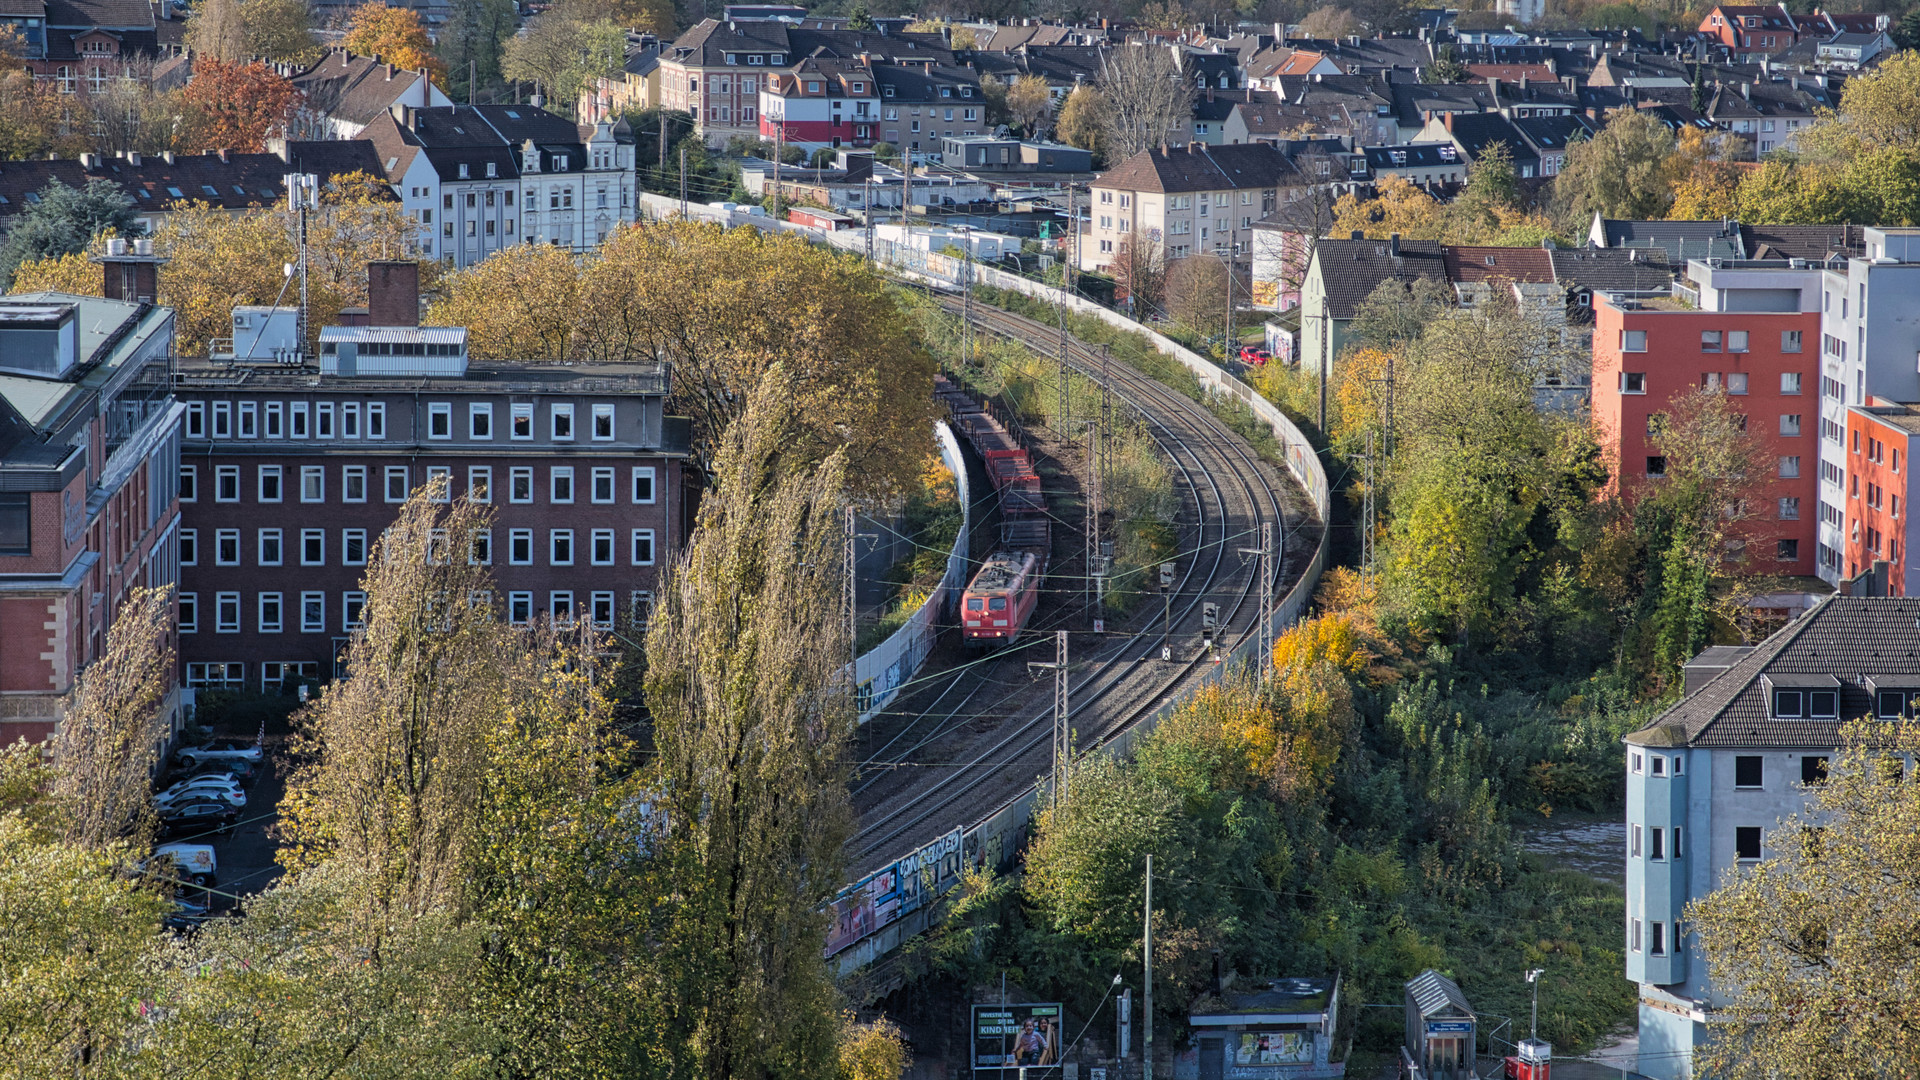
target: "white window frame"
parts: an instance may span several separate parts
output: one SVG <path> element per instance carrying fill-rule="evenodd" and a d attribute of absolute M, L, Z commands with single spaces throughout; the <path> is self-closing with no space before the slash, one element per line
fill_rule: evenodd
<path fill-rule="evenodd" d="M 617 565 L 616 545 L 617 539 L 615 529 L 591 529 L 589 558 L 590 566 L 610 566 Z"/>
<path fill-rule="evenodd" d="M 198 565 L 198 530 L 194 528 L 181 528 L 178 532 L 177 549 L 179 553 L 179 565 L 183 567 L 192 567 Z"/>
<path fill-rule="evenodd" d="M 300 594 L 301 633 L 324 633 L 326 629 L 326 593 L 317 591 L 307 591 Z"/>
<path fill-rule="evenodd" d="M 488 529 L 474 531 L 470 538 L 468 565 L 492 566 L 492 531 Z"/>
<path fill-rule="evenodd" d="M 427 439 L 434 441 L 448 441 L 453 438 L 451 421 L 452 411 L 451 403 L 437 402 L 428 405 L 428 426 Z"/>
<path fill-rule="evenodd" d="M 284 534 L 281 528 L 263 528 L 256 531 L 256 564 L 263 567 L 271 566 L 275 567 L 283 565 L 284 555 Z"/>
<path fill-rule="evenodd" d="M 258 438 L 258 408 L 257 403 L 250 401 L 238 403 L 238 420 L 236 432 L 238 438 L 249 439 Z"/>
<path fill-rule="evenodd" d="M 232 434 L 232 402 L 219 401 L 213 404 L 212 415 L 213 419 L 212 430 L 212 438 L 219 439 L 231 438 Z"/>
<path fill-rule="evenodd" d="M 554 504 L 571 504 L 575 501 L 574 468 L 570 466 L 550 466 L 549 501 Z M 565 489 L 564 496 L 561 491 L 563 480 Z"/>
<path fill-rule="evenodd" d="M 549 595 L 549 618 L 555 626 L 572 627 L 577 616 L 572 590 L 552 590 Z M 559 614 L 564 601 L 565 615 Z"/>
<path fill-rule="evenodd" d="M 186 438 L 195 439 L 203 439 L 207 437 L 206 414 L 205 402 L 192 402 L 187 405 L 184 434 Z"/>
<path fill-rule="evenodd" d="M 615 405 L 611 403 L 597 403 L 592 405 L 592 429 L 590 433 L 592 441 L 611 441 L 616 438 L 617 430 Z M 601 435 L 602 421 L 604 421 L 606 434 Z"/>
<path fill-rule="evenodd" d="M 431 492 L 435 480 L 444 479 L 445 483 L 442 496 L 431 501 L 441 503 L 449 503 L 452 498 L 452 487 L 453 469 L 448 466 L 427 466 L 425 483 Z"/>
<path fill-rule="evenodd" d="M 181 465 L 178 470 L 177 487 L 177 496 L 180 502 L 187 503 L 197 502 L 197 467 L 193 465 Z"/>
<path fill-rule="evenodd" d="M 535 501 L 534 490 L 534 471 L 532 467 L 517 467 L 510 467 L 509 482 L 509 502 L 513 504 L 531 504 Z M 525 484 L 525 498 L 519 496 L 522 480 Z"/>
<path fill-rule="evenodd" d="M 526 626 L 532 622 L 532 593 L 528 591 L 508 592 L 508 617 L 509 625 L 518 626 Z"/>
<path fill-rule="evenodd" d="M 334 424 L 334 402 L 318 402 L 315 407 L 315 438 L 330 440 L 336 436 Z"/>
<path fill-rule="evenodd" d="M 347 503 L 363 504 L 368 501 L 367 495 L 368 479 L 366 466 L 342 466 L 342 502 Z M 358 497 L 354 493 L 356 482 L 359 490 Z"/>
<path fill-rule="evenodd" d="M 409 467 L 402 465 L 385 467 L 383 478 L 383 489 L 384 501 L 390 504 L 405 502 L 410 490 L 410 482 Z M 397 478 L 399 482 L 399 493 L 396 498 L 394 483 Z"/>
<path fill-rule="evenodd" d="M 325 478 L 326 470 L 324 466 L 301 466 L 301 486 L 300 501 L 304 503 L 325 504 Z"/>
<path fill-rule="evenodd" d="M 256 596 L 257 633 L 282 633 L 284 625 L 284 613 L 283 594 L 279 592 L 261 592 Z"/>
<path fill-rule="evenodd" d="M 491 466 L 470 466 L 468 470 L 468 481 L 467 500 L 472 503 L 485 504 L 491 503 L 491 487 L 492 470 Z"/>
<path fill-rule="evenodd" d="M 368 542 L 365 529 L 342 529 L 342 566 L 363 566 L 367 564 Z M 358 558 L 354 558 L 353 554 L 356 543 L 360 553 Z"/>
<path fill-rule="evenodd" d="M 280 439 L 285 437 L 285 406 L 283 402 L 272 401 L 265 403 L 263 437 L 270 439 Z"/>
<path fill-rule="evenodd" d="M 633 529 L 630 535 L 630 556 L 631 566 L 648 566 L 655 565 L 657 560 L 657 550 L 655 529 Z"/>
<path fill-rule="evenodd" d="M 341 437 L 345 439 L 359 439 L 361 434 L 360 421 L 360 405 L 356 403 L 343 403 L 341 407 Z"/>
<path fill-rule="evenodd" d="M 632 469 L 631 489 L 632 503 L 637 504 L 653 504 L 656 500 L 656 467 L 636 467 Z M 642 497 L 641 485 L 644 480 L 646 497 Z"/>
<path fill-rule="evenodd" d="M 574 406 L 570 403 L 555 403 L 550 406 L 550 441 L 575 441 Z"/>
<path fill-rule="evenodd" d="M 616 616 L 616 594 L 611 591 L 596 591 L 590 593 L 589 614 L 592 624 L 596 629 L 609 630 L 613 628 Z"/>
<path fill-rule="evenodd" d="M 178 594 L 178 608 L 177 629 L 180 634 L 198 633 L 198 594 L 194 592 L 183 592 Z"/>
<path fill-rule="evenodd" d="M 317 528 L 303 528 L 301 532 L 300 566 L 326 566 L 325 540 L 327 531 Z M 309 544 L 313 542 L 317 542 L 319 546 L 316 558 L 309 558 Z"/>
<path fill-rule="evenodd" d="M 493 437 L 492 432 L 492 403 L 473 402 L 469 406 L 469 439 L 477 441 L 491 441 Z"/>
<path fill-rule="evenodd" d="M 509 565 L 520 566 L 529 566 L 535 564 L 532 550 L 533 530 L 529 528 L 516 528 L 509 530 Z M 524 557 L 519 555 L 524 550 Z"/>
<path fill-rule="evenodd" d="M 366 439 L 385 439 L 385 405 L 381 402 L 371 402 L 367 404 L 367 416 Z"/>
<path fill-rule="evenodd" d="M 353 590 L 342 593 L 342 629 L 346 632 L 364 629 L 364 616 L 365 596 L 364 592 Z"/>
<path fill-rule="evenodd" d="M 216 466 L 215 501 L 219 503 L 240 503 L 240 467 L 236 465 Z M 230 489 L 233 493 L 231 497 L 222 497 L 222 491 L 228 487 L 231 480 Z"/>
<path fill-rule="evenodd" d="M 257 470 L 257 501 L 263 503 L 278 503 L 284 500 L 284 473 L 281 465 L 260 465 Z M 269 494 L 269 482 L 271 478 L 273 491 Z"/>
<path fill-rule="evenodd" d="M 241 632 L 242 617 L 241 613 L 242 597 L 241 592 L 216 592 L 216 633 L 236 634 Z M 230 620 L 225 617 L 230 610 L 232 616 Z"/>
<path fill-rule="evenodd" d="M 533 426 L 534 404 L 530 403 L 510 403 L 510 440 L 516 442 L 534 439 Z M 520 433 L 524 428 L 525 434 Z"/>
<path fill-rule="evenodd" d="M 573 529 L 549 529 L 549 566 L 574 566 L 576 556 Z M 563 543 L 565 557 L 561 558 Z"/>
<path fill-rule="evenodd" d="M 215 530 L 215 566 L 241 566 L 241 530 L 235 528 Z M 230 560 L 223 557 L 230 543 L 233 556 Z"/>
<path fill-rule="evenodd" d="M 595 504 L 612 504 L 616 502 L 616 470 L 611 467 L 596 467 L 591 470 L 590 489 L 590 501 Z M 604 486 L 605 497 L 600 496 Z"/>
<path fill-rule="evenodd" d="M 310 414 L 309 404 L 305 402 L 294 402 L 291 406 L 289 416 L 289 437 L 295 439 L 311 439 Z"/>

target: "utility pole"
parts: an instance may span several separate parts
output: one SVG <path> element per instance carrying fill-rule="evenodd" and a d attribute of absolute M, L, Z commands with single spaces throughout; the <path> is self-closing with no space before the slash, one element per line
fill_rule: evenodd
<path fill-rule="evenodd" d="M 1532 986 L 1532 1010 L 1529 1039 L 1531 1041 L 1537 1041 L 1537 1022 L 1539 983 L 1541 977 L 1544 973 L 1544 969 L 1530 969 L 1526 975 L 1527 980 Z"/>
<path fill-rule="evenodd" d="M 1096 415 L 1087 425 L 1087 484 L 1084 505 L 1085 513 L 1084 538 L 1087 602 L 1089 606 L 1089 618 L 1097 623 L 1100 618 L 1100 605 L 1104 591 L 1099 538 L 1103 496 L 1100 469 L 1101 435 L 1100 424 Z"/>
<path fill-rule="evenodd" d="M 1237 358 L 1238 352 L 1234 345 L 1233 324 L 1234 307 L 1233 300 L 1235 277 L 1235 261 L 1230 253 L 1226 261 L 1226 298 L 1224 347 L 1229 361 Z"/>
<path fill-rule="evenodd" d="M 687 186 L 687 151 L 684 145 L 680 149 L 679 157 L 680 173 L 680 215 L 683 221 L 689 217 Z"/>
<path fill-rule="evenodd" d="M 661 109 L 659 120 L 660 124 L 659 147 L 659 171 L 664 174 L 667 164 L 668 142 L 668 120 L 665 110 Z"/>
<path fill-rule="evenodd" d="M 1151 923 L 1152 901 L 1152 856 L 1148 853 L 1146 860 L 1143 948 L 1144 967 L 1143 990 L 1143 1080 L 1152 1080 L 1153 1074 L 1152 1044 L 1153 1040 L 1153 972 Z"/>
<path fill-rule="evenodd" d="M 843 611 L 849 636 L 848 642 L 850 670 L 857 682 L 857 673 L 851 665 L 856 664 L 858 655 L 857 542 L 863 540 L 871 541 L 877 539 L 877 535 L 856 533 L 856 509 L 850 504 L 845 508 L 843 562 Z"/>
<path fill-rule="evenodd" d="M 1054 673 L 1055 683 L 1053 718 L 1053 735 L 1052 800 L 1056 808 L 1064 805 L 1067 799 L 1072 748 L 1072 735 L 1069 717 L 1070 707 L 1068 687 L 1068 631 L 1056 631 L 1056 659 L 1052 662 L 1028 662 L 1029 670 L 1049 670 Z"/>
<path fill-rule="evenodd" d="M 1275 553 L 1273 539 L 1273 522 L 1262 522 L 1260 547 L 1256 548 L 1242 548 L 1238 551 L 1244 556 L 1255 556 L 1259 557 L 1260 599 L 1257 615 L 1257 636 L 1261 651 L 1259 669 L 1264 677 L 1270 670 L 1273 658 L 1273 630 L 1271 622 L 1273 599 L 1273 585 L 1272 562 Z"/>
<path fill-rule="evenodd" d="M 975 361 L 972 310 L 972 294 L 974 282 L 973 245 L 970 226 L 967 230 L 966 242 L 963 246 L 963 279 L 961 283 L 963 295 L 963 354 L 965 367 L 969 372 L 973 369 Z"/>
<path fill-rule="evenodd" d="M 784 113 L 775 119 L 775 152 L 773 168 L 774 202 L 770 212 L 775 220 L 779 220 L 781 201 L 781 174 L 784 152 Z"/>
<path fill-rule="evenodd" d="M 1070 392 L 1070 370 L 1068 364 L 1069 336 L 1068 323 L 1068 296 L 1071 290 L 1072 274 L 1071 258 L 1063 261 L 1062 286 L 1060 291 L 1059 322 L 1059 431 L 1063 436 L 1069 432 L 1071 415 Z M 1068 223 L 1071 230 L 1076 210 L 1076 189 L 1068 185 Z"/>
<path fill-rule="evenodd" d="M 876 195 L 875 178 L 870 174 L 866 183 L 865 247 L 867 260 L 871 263 L 874 259 L 875 219 L 877 208 L 875 201 Z"/>
<path fill-rule="evenodd" d="M 1365 450 L 1362 456 L 1364 463 L 1363 483 L 1364 487 L 1361 529 L 1361 562 L 1363 583 L 1370 586 L 1373 582 L 1375 565 L 1374 548 L 1375 518 L 1375 489 L 1374 434 L 1370 429 L 1366 434 Z"/>

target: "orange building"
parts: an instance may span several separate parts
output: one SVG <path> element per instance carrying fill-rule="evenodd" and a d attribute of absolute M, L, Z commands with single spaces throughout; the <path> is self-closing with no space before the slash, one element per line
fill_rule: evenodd
<path fill-rule="evenodd" d="M 1629 298 L 1614 294 L 1596 294 L 1591 417 L 1614 483 L 1629 500 L 1667 475 L 1667 464 L 1654 433 L 1675 399 L 1703 387 L 1728 393 L 1767 446 L 1771 470 L 1762 505 L 1748 507 L 1745 543 L 1755 571 L 1791 575 L 1812 575 L 1817 501 L 1818 356 L 1813 350 L 1820 331 L 1818 271 L 1787 271 L 1788 264 L 1723 261 L 1717 267 L 1698 259 L 1689 265 L 1690 283 L 1676 288 L 1677 297 Z"/>
<path fill-rule="evenodd" d="M 1914 595 L 1920 578 L 1908 579 L 1918 568 L 1903 561 L 1912 544 L 1910 529 L 1914 443 L 1920 435 L 1920 412 L 1912 405 L 1872 398 L 1869 404 L 1848 409 L 1846 438 L 1847 460 L 1846 494 L 1848 530 L 1844 542 L 1844 576 L 1850 579 L 1881 562 L 1888 563 L 1887 596 Z"/>

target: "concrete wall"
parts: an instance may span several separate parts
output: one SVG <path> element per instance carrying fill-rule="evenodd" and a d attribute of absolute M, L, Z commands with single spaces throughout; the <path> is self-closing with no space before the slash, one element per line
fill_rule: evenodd
<path fill-rule="evenodd" d="M 950 596 L 956 596 L 966 585 L 971 528 L 971 501 L 967 468 L 958 443 L 947 423 L 936 423 L 936 436 L 942 461 L 955 475 L 957 496 L 962 510 L 961 528 L 948 557 L 946 570 L 941 582 L 906 624 L 877 646 L 856 658 L 856 685 L 868 694 L 858 722 L 865 723 L 897 695 L 900 687 L 916 674 L 937 639 L 940 619 Z"/>

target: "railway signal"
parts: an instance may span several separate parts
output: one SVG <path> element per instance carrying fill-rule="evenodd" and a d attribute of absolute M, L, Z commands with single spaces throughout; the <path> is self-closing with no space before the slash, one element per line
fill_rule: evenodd
<path fill-rule="evenodd" d="M 1217 603 L 1207 601 L 1203 606 L 1203 625 L 1202 632 L 1203 642 L 1209 650 L 1213 647 L 1215 636 L 1219 623 L 1219 608 Z"/>
<path fill-rule="evenodd" d="M 1173 562 L 1162 562 L 1159 567 L 1159 582 L 1163 597 L 1164 630 L 1161 657 L 1162 661 L 1172 661 L 1172 653 L 1170 645 L 1171 631 L 1171 622 L 1170 605 L 1177 564 Z"/>

